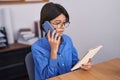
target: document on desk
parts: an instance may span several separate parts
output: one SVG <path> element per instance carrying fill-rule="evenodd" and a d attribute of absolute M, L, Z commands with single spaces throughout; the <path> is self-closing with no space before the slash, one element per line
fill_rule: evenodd
<path fill-rule="evenodd" d="M 88 51 L 78 63 L 74 66 L 73 67 L 71 70 L 72 71 L 77 69 L 81 67 L 81 65 L 86 63 L 90 60 L 89 59 L 94 57 L 97 52 L 98 54 L 98 51 L 104 46 L 101 45 L 97 46 L 97 47 L 92 49 Z"/>

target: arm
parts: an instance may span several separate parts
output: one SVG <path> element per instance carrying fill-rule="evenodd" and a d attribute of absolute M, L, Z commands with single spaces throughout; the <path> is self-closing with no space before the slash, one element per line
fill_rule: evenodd
<path fill-rule="evenodd" d="M 50 58 L 55 59 L 57 59 L 57 53 L 59 48 L 60 42 L 61 37 L 57 34 L 59 33 L 56 33 L 55 29 L 52 33 L 52 36 L 50 36 L 50 29 L 47 34 L 47 38 L 50 45 L 51 50 L 50 53 Z"/>
<path fill-rule="evenodd" d="M 44 80 L 44 79 L 52 77 L 58 75 L 57 72 L 58 74 L 57 70 L 58 66 L 57 68 L 57 52 L 59 47 L 60 37 L 57 39 L 58 35 L 56 34 L 55 36 L 55 31 L 53 31 L 51 38 L 50 35 L 50 31 L 48 31 L 47 36 L 48 41 L 50 45 L 50 51 L 48 51 L 40 47 L 40 45 L 34 46 L 33 44 L 32 49 L 32 51 L 35 64 L 35 78 L 38 79 L 42 80 L 40 79 Z M 38 42 L 37 44 L 39 44 Z"/>
<path fill-rule="evenodd" d="M 54 59 L 49 58 L 49 55 L 47 56 L 44 54 L 48 54 L 50 53 L 46 51 L 45 50 L 40 48 L 39 46 L 39 48 L 36 46 L 32 46 L 32 52 L 35 65 L 35 80 L 39 79 L 37 80 L 43 80 L 47 78 L 49 78 L 53 76 L 56 76 L 57 74 L 57 61 L 58 60 Z"/>

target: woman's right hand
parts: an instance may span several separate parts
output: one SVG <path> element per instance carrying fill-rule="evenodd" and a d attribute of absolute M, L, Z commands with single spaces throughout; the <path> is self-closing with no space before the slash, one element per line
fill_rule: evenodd
<path fill-rule="evenodd" d="M 52 32 L 52 35 L 50 35 L 50 29 L 47 34 L 47 38 L 49 42 L 51 49 L 50 57 L 54 59 L 57 59 L 57 53 L 59 48 L 60 42 L 61 37 L 57 34 L 55 30 Z"/>

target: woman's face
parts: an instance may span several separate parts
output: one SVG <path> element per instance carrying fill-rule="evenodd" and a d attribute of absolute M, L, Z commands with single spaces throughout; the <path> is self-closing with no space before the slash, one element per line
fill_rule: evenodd
<path fill-rule="evenodd" d="M 54 19 L 50 21 L 51 24 L 58 34 L 58 35 L 62 36 L 63 33 L 65 28 L 66 21 L 66 17 L 62 14 L 59 15 L 59 16 Z"/>

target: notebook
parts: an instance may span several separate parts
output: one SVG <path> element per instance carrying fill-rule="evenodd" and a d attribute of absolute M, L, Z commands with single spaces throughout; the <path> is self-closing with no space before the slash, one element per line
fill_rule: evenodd
<path fill-rule="evenodd" d="M 81 65 L 88 62 L 89 60 L 89 58 L 93 58 L 103 46 L 101 45 L 98 46 L 88 51 L 83 57 L 80 61 L 77 61 L 79 62 L 75 65 L 73 67 L 71 70 L 72 71 L 77 69 L 81 67 Z"/>

